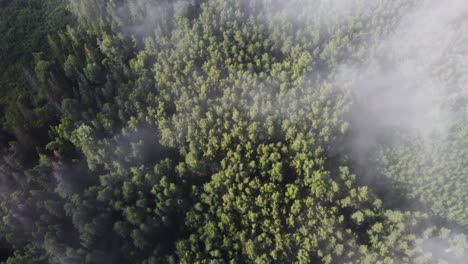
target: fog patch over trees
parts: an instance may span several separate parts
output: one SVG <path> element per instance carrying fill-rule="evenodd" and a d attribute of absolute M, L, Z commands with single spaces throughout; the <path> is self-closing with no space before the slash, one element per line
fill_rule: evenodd
<path fill-rule="evenodd" d="M 6 263 L 371 263 L 463 263 L 468 260 L 467 153 L 466 99 L 467 5 L 463 1 L 391 0 L 278 1 L 274 0 L 232 1 L 70 0 L 66 6 L 57 5 L 53 12 L 64 13 L 63 17 L 47 17 L 47 47 L 33 46 L 33 62 L 7 69 L 26 79 L 10 81 L 0 103 L 0 150 L 4 158 L 0 162 L 0 250 Z M 26 7 L 5 3 L 0 11 L 21 14 Z M 47 4 L 37 6 L 42 17 L 53 9 Z"/>

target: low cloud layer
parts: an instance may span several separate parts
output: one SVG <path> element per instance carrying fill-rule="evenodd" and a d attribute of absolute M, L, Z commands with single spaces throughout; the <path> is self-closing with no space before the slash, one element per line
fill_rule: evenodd
<path fill-rule="evenodd" d="M 354 80 L 352 87 L 356 102 L 355 112 L 350 115 L 351 123 L 355 123 L 356 144 L 355 149 L 365 149 L 373 145 L 389 132 L 396 131 L 411 135 L 445 137 L 459 114 L 460 109 L 456 109 L 446 104 L 454 93 L 466 92 L 466 87 L 462 87 L 463 83 L 453 83 L 444 79 L 440 68 L 453 56 L 458 61 L 467 61 L 468 53 L 461 53 L 464 42 L 459 41 L 466 29 L 461 23 L 468 13 L 468 4 L 464 1 L 452 0 L 443 2 L 435 1 L 426 1 L 418 8 L 405 15 L 388 37 L 377 41 L 375 51 L 371 57 L 369 65 L 364 67 L 356 67 L 352 65 L 343 65 L 342 70 L 342 80 Z M 459 75 L 467 76 L 467 72 L 458 72 Z M 454 66 L 455 70 L 460 70 L 458 66 Z"/>

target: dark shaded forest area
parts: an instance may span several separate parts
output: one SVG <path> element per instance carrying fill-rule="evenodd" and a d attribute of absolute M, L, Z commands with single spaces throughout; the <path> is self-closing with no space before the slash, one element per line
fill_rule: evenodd
<path fill-rule="evenodd" d="M 468 263 L 468 4 L 461 0 L 290 0 L 0 0 L 0 263 L 304 263 Z"/>

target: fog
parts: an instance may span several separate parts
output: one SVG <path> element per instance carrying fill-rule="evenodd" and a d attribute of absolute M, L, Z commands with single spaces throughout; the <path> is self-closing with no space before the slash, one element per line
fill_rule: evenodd
<path fill-rule="evenodd" d="M 376 151 L 379 146 L 386 148 L 408 147 L 408 139 L 418 138 L 423 144 L 421 148 L 413 149 L 412 161 L 427 166 L 447 159 L 445 152 L 436 150 L 450 143 L 451 129 L 456 125 L 466 126 L 466 111 L 466 101 L 468 69 L 462 61 L 468 61 L 466 44 L 468 1 L 425 1 L 415 9 L 405 14 L 388 36 L 375 42 L 375 51 L 371 54 L 369 66 L 342 65 L 340 80 L 353 80 L 351 85 L 354 98 L 354 106 L 348 116 L 351 124 L 350 150 L 351 156 L 361 167 L 371 166 L 376 157 Z M 433 257 L 442 259 L 450 263 L 468 263 L 468 257 L 462 254 L 464 249 L 460 246 L 449 246 L 447 240 L 434 237 L 424 240 L 423 246 L 424 254 L 430 253 Z M 370 170 L 362 181 L 367 184 L 377 185 L 384 194 L 389 186 L 383 186 Z M 415 203 L 402 199 L 411 204 L 401 204 L 402 208 L 422 209 Z M 463 162 L 451 164 L 448 171 L 455 170 Z M 440 70 L 451 63 L 451 72 Z M 454 75 L 458 77 L 456 83 L 448 79 Z M 423 175 L 427 177 L 442 177 L 438 175 Z M 431 167 L 424 171 L 419 173 L 429 173 Z M 423 186 L 406 186 L 410 189 Z M 458 229 L 455 225 L 447 228 Z"/>
<path fill-rule="evenodd" d="M 455 121 L 458 110 L 444 104 L 459 88 L 441 78 L 438 68 L 456 51 L 458 59 L 465 61 L 468 54 L 458 53 L 464 44 L 456 41 L 461 37 L 462 29 L 459 23 L 460 18 L 467 14 L 468 4 L 464 1 L 428 1 L 421 7 L 405 15 L 388 37 L 378 41 L 376 50 L 368 67 L 355 67 L 351 65 L 342 66 L 342 79 L 355 79 L 352 87 L 356 102 L 359 108 L 350 118 L 355 123 L 358 130 L 357 148 L 367 148 L 366 144 L 374 145 L 379 135 L 386 131 L 395 130 L 414 135 L 427 136 L 436 134 L 440 138 L 444 138 Z"/>
<path fill-rule="evenodd" d="M 363 168 L 372 167 L 380 147 L 390 148 L 407 145 L 408 138 L 420 138 L 425 144 L 424 151 L 430 152 L 438 144 L 446 144 L 454 125 L 463 125 L 465 115 L 468 73 L 468 2 L 464 0 L 420 0 L 415 8 L 409 6 L 395 25 L 390 25 L 389 34 L 371 33 L 361 39 L 367 43 L 366 62 L 348 60 L 338 61 L 337 73 L 323 72 L 323 76 L 329 74 L 334 86 L 339 87 L 348 92 L 352 101 L 350 109 L 343 117 L 351 126 L 347 136 L 346 146 L 336 146 L 335 154 L 345 150 L 352 160 Z M 286 15 L 292 23 L 311 23 L 315 13 L 334 14 L 318 23 L 327 24 L 331 30 L 337 30 L 348 23 L 347 19 L 356 16 L 367 17 L 363 7 L 380 8 L 382 3 L 383 8 L 392 6 L 391 0 L 376 1 L 368 0 L 337 0 L 325 1 L 301 0 L 284 2 L 280 1 L 271 9 L 271 16 L 267 18 L 274 23 L 283 23 L 276 18 Z M 156 143 L 156 127 L 143 128 L 113 136 L 114 154 L 109 148 L 104 151 L 113 154 L 105 158 L 132 163 L 151 164 L 170 149 Z M 147 5 L 135 0 L 132 4 L 116 7 L 120 22 L 119 27 L 121 31 L 136 38 L 143 38 L 164 33 L 168 7 L 158 4 Z M 297 99 L 294 94 L 275 99 L 276 90 L 267 84 L 258 85 L 263 89 L 250 94 L 257 110 L 250 105 L 232 105 L 244 115 L 254 112 L 264 123 L 263 114 L 262 103 L 275 105 L 281 119 L 302 122 L 300 107 L 290 107 L 295 104 L 305 104 L 315 101 L 314 97 Z M 457 253 L 464 251 L 454 242 L 448 242 L 451 238 L 431 237 L 423 240 L 423 250 L 450 263 L 467 263 L 468 259 Z M 78 178 L 76 169 L 61 166 L 53 171 L 53 175 L 63 188 L 62 199 L 67 197 L 75 191 L 62 180 L 69 178 Z M 18 180 L 16 173 L 0 161 L 0 194 L 11 191 Z M 177 5 L 185 12 L 198 5 L 198 1 L 177 1 Z M 187 119 L 195 123 L 200 120 L 189 119 L 193 109 L 184 109 L 173 117 L 175 128 L 180 116 L 187 115 Z M 307 21 L 298 20 L 296 15 L 303 8 L 311 11 Z M 365 174 L 363 182 L 372 184 L 374 174 Z M 72 0 L 71 9 L 78 9 L 80 1 Z M 99 18 L 104 7 L 93 10 Z M 48 252 L 52 255 L 61 256 L 63 249 L 57 249 L 58 253 Z M 20 222 L 23 213 L 20 209 L 17 215 Z M 140 17 L 134 16 L 142 11 L 147 15 Z M 318 86 L 311 94 L 320 94 Z M 189 130 L 189 124 L 183 124 L 186 128 L 179 131 Z M 263 131 L 257 134 L 263 137 L 267 132 Z M 282 112 L 292 109 L 298 113 Z M 419 153 L 422 160 L 427 153 Z M 22 226 L 29 225 L 23 220 Z M 414 207 L 410 204 L 401 207 Z M 433 157 L 437 160 L 445 157 Z"/>

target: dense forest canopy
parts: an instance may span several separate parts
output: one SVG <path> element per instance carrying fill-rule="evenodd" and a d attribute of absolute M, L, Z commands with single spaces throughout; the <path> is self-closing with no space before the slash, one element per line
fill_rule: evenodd
<path fill-rule="evenodd" d="M 468 4 L 463 0 L 284 0 L 0 0 L 0 262 L 8 264 L 33 263 L 454 263 L 468 263 Z"/>

